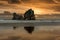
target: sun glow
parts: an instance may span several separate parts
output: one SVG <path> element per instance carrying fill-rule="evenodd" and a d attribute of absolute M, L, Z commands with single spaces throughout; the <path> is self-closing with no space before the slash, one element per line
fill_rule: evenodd
<path fill-rule="evenodd" d="M 41 14 L 42 11 L 38 9 L 34 9 L 34 13 L 37 14 Z"/>

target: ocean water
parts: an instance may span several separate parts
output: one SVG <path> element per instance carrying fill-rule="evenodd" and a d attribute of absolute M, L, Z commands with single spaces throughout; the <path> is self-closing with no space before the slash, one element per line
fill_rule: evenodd
<path fill-rule="evenodd" d="M 60 25 L 54 25 L 56 26 L 50 25 L 52 26 L 44 25 L 46 26 L 41 25 L 43 26 L 34 26 L 35 28 L 32 34 L 29 34 L 24 28 L 24 26 L 17 26 L 17 27 L 14 31 L 13 26 L 0 26 L 0 40 L 60 40 Z"/>

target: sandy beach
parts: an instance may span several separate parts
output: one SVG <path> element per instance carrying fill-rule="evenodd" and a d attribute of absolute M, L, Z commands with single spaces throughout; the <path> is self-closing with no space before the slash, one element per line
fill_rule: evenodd
<path fill-rule="evenodd" d="M 0 40 L 60 40 L 60 27 L 58 26 L 39 26 L 35 27 L 35 29 L 32 34 L 30 34 L 25 30 L 23 26 L 22 27 L 18 26 L 16 30 L 13 30 L 12 26 L 6 27 L 8 26 L 3 26 L 2 28 L 0 25 Z"/>

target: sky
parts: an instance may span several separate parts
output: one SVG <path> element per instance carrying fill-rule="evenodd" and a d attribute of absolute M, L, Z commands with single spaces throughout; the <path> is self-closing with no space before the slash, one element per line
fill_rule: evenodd
<path fill-rule="evenodd" d="M 60 12 L 60 0 L 0 0 L 0 13 L 1 13 L 5 11 L 13 12 L 20 13 L 24 13 L 29 9 L 35 10 L 34 11 L 34 13 L 37 14 L 59 14 Z"/>

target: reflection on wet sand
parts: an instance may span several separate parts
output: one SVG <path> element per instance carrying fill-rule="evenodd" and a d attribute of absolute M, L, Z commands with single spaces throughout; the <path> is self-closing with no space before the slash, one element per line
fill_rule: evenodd
<path fill-rule="evenodd" d="M 57 27 L 49 27 L 51 26 L 47 27 L 43 26 L 45 27 L 36 27 L 34 32 L 31 33 L 33 34 L 28 34 L 24 29 L 23 27 L 19 27 L 15 30 L 11 29 L 13 28 L 9 28 L 3 29 L 1 31 L 1 27 L 0 30 L 0 40 L 60 40 L 60 27 L 56 26 Z"/>
<path fill-rule="evenodd" d="M 14 31 L 17 27 L 15 26 L 13 26 Z"/>
<path fill-rule="evenodd" d="M 34 30 L 34 26 L 25 26 L 24 28 L 29 34 L 33 34 L 32 33 Z M 18 28 L 15 26 L 13 26 L 13 30 L 16 30 Z"/>
<path fill-rule="evenodd" d="M 25 26 L 24 28 L 28 33 L 32 34 L 32 33 L 34 30 L 34 26 Z"/>

